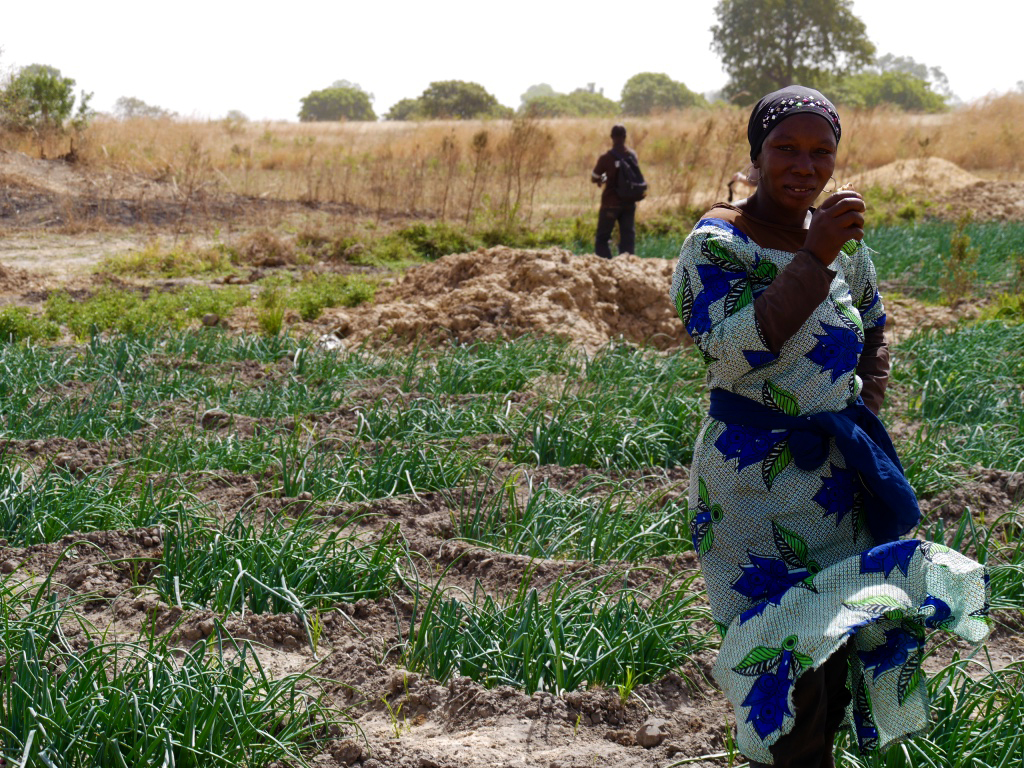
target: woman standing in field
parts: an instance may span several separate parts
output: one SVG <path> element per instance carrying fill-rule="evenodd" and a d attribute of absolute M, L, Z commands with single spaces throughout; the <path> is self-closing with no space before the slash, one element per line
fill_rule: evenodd
<path fill-rule="evenodd" d="M 884 313 L 869 249 L 862 243 L 865 203 L 854 190 L 833 193 L 816 209 L 811 206 L 831 179 L 842 129 L 834 106 L 816 90 L 793 86 L 764 96 L 754 109 L 748 125 L 750 156 L 759 182 L 753 195 L 735 205 L 717 204 L 698 222 L 683 245 L 670 292 L 679 314 L 705 361 L 712 403 L 695 446 L 688 505 L 693 544 L 700 557 L 713 615 L 724 636 L 714 675 L 736 709 L 739 748 L 756 765 L 832 767 L 835 734 L 848 726 L 863 752 L 876 750 L 928 727 L 926 684 L 920 668 L 925 628 L 943 628 L 980 643 L 989 631 L 987 574 L 982 566 L 938 544 L 899 537 L 912 531 L 920 517 L 917 501 L 877 414 L 889 376 Z"/>

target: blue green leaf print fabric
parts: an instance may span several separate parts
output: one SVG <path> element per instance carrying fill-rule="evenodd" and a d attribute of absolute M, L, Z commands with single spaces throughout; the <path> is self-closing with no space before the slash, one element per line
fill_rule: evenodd
<path fill-rule="evenodd" d="M 793 728 L 792 689 L 800 674 L 820 666 L 852 638 L 848 683 L 853 697 L 845 719 L 862 751 L 871 752 L 928 727 L 926 679 L 921 669 L 925 630 L 942 629 L 980 643 L 989 633 L 987 575 L 983 566 L 943 546 L 913 539 L 878 544 L 866 523 L 867 512 L 878 507 L 832 438 L 823 441 L 818 467 L 795 463 L 789 444 L 797 433 L 722 422 L 705 417 L 695 445 L 688 504 L 691 535 L 702 566 L 714 620 L 725 632 L 714 675 L 736 709 L 738 746 L 747 758 L 771 764 L 770 746 Z M 790 417 L 842 411 L 858 397 L 863 385 L 856 372 L 864 342 L 864 328 L 884 327 L 885 313 L 868 247 L 849 243 L 830 267 L 835 273 L 828 296 L 778 352 L 769 349 L 754 314 L 754 300 L 793 259 L 792 253 L 761 247 L 726 221 L 700 220 L 682 247 L 671 290 L 677 311 L 706 363 L 708 388 L 723 389 Z"/>

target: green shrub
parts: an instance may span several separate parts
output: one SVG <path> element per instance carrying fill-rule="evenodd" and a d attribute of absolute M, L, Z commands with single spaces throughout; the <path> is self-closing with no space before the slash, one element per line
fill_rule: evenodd
<path fill-rule="evenodd" d="M 641 72 L 631 77 L 622 88 L 621 96 L 622 112 L 627 115 L 648 115 L 653 113 L 695 107 L 707 106 L 707 101 L 703 96 L 688 89 L 683 83 L 674 80 L 664 73 Z"/>
<path fill-rule="evenodd" d="M 377 119 L 372 107 L 372 96 L 356 85 L 351 87 L 345 86 L 335 86 L 311 92 L 300 100 L 302 107 L 298 115 L 301 122 L 350 120 L 355 121 L 373 121 Z"/>
<path fill-rule="evenodd" d="M 236 287 L 215 289 L 205 286 L 192 286 L 176 292 L 152 292 L 145 296 L 127 290 L 106 286 L 89 298 L 77 301 L 66 292 L 56 292 L 47 299 L 44 312 L 46 320 L 64 325 L 75 337 L 84 338 L 96 332 L 142 333 L 159 329 L 179 329 L 209 313 L 225 316 L 234 308 L 248 303 L 250 297 L 244 289 Z"/>
<path fill-rule="evenodd" d="M 996 319 L 1015 324 L 1024 323 L 1024 294 L 1019 293 L 1006 293 L 997 295 L 991 304 L 984 309 L 979 319 L 980 321 Z"/>
<path fill-rule="evenodd" d="M 940 279 L 940 286 L 944 294 L 945 303 L 952 305 L 962 298 L 970 294 L 978 278 L 977 265 L 980 250 L 971 247 L 971 239 L 965 231 L 973 216 L 968 213 L 960 217 L 951 238 L 949 255 L 945 260 L 945 273 Z"/>
<path fill-rule="evenodd" d="M 52 340 L 58 338 L 60 334 L 57 324 L 45 318 L 34 316 L 26 307 L 8 306 L 0 310 L 0 343 L 28 340 Z"/>
<path fill-rule="evenodd" d="M 364 247 L 356 236 L 348 233 L 326 232 L 320 227 L 314 225 L 300 230 L 296 235 L 296 245 L 314 260 L 337 261 L 346 259 L 351 255 L 350 248 L 357 245 Z"/>
<path fill-rule="evenodd" d="M 651 217 L 642 219 L 637 222 L 637 234 L 642 237 L 647 236 L 659 237 L 670 236 L 678 237 L 680 244 L 690 232 L 704 210 L 690 209 L 677 214 L 657 214 Z"/>
<path fill-rule="evenodd" d="M 325 308 L 334 307 L 352 307 L 372 300 L 376 289 L 376 281 L 368 279 L 360 275 L 332 275 L 330 276 L 315 276 L 300 283 L 288 298 L 288 304 L 296 308 L 304 321 L 312 321 L 319 317 Z"/>
<path fill-rule="evenodd" d="M 164 250 L 159 242 L 153 241 L 140 250 L 104 258 L 99 264 L 99 271 L 118 275 L 176 277 L 215 274 L 231 272 L 236 262 L 235 256 L 229 248 L 221 244 L 209 248 L 194 250 L 183 247 Z"/>
<path fill-rule="evenodd" d="M 431 224 L 421 222 L 399 231 L 397 235 L 411 245 L 413 250 L 417 255 L 430 260 L 435 260 L 445 255 L 469 252 L 479 247 L 481 243 L 467 232 L 456 228 L 443 221 Z"/>
<path fill-rule="evenodd" d="M 260 327 L 266 335 L 274 336 L 279 334 L 283 327 L 286 304 L 286 290 L 280 282 L 269 282 L 263 287 L 258 300 L 257 319 Z"/>
<path fill-rule="evenodd" d="M 898 226 L 925 218 L 933 204 L 930 200 L 919 198 L 894 186 L 885 187 L 871 186 L 862 192 L 869 205 L 865 217 L 867 225 L 876 227 L 881 226 Z"/>
<path fill-rule="evenodd" d="M 418 255 L 410 242 L 398 235 L 390 234 L 369 243 L 366 248 L 349 259 L 351 263 L 364 265 L 389 267 L 396 269 L 416 264 L 422 260 Z"/>

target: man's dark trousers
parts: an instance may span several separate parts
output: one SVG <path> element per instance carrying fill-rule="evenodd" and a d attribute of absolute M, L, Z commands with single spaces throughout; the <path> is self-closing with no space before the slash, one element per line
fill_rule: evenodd
<path fill-rule="evenodd" d="M 601 208 L 599 212 L 599 220 L 596 233 L 595 253 L 602 258 L 611 258 L 610 240 L 614 226 L 618 221 L 620 237 L 618 247 L 618 253 L 635 253 L 635 220 L 636 204 L 632 202 L 616 207 Z"/>

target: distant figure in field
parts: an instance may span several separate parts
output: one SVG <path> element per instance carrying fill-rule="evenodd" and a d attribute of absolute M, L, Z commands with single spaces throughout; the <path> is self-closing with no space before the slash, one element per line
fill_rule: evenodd
<path fill-rule="evenodd" d="M 611 258 L 610 240 L 614 226 L 618 222 L 619 230 L 618 254 L 633 253 L 635 249 L 635 221 L 636 203 L 646 195 L 646 183 L 640 170 L 636 153 L 626 146 L 626 128 L 622 125 L 616 125 L 611 129 L 612 149 L 599 157 L 591 176 L 592 181 L 599 186 L 603 185 L 595 243 L 595 253 L 602 258 Z"/>

